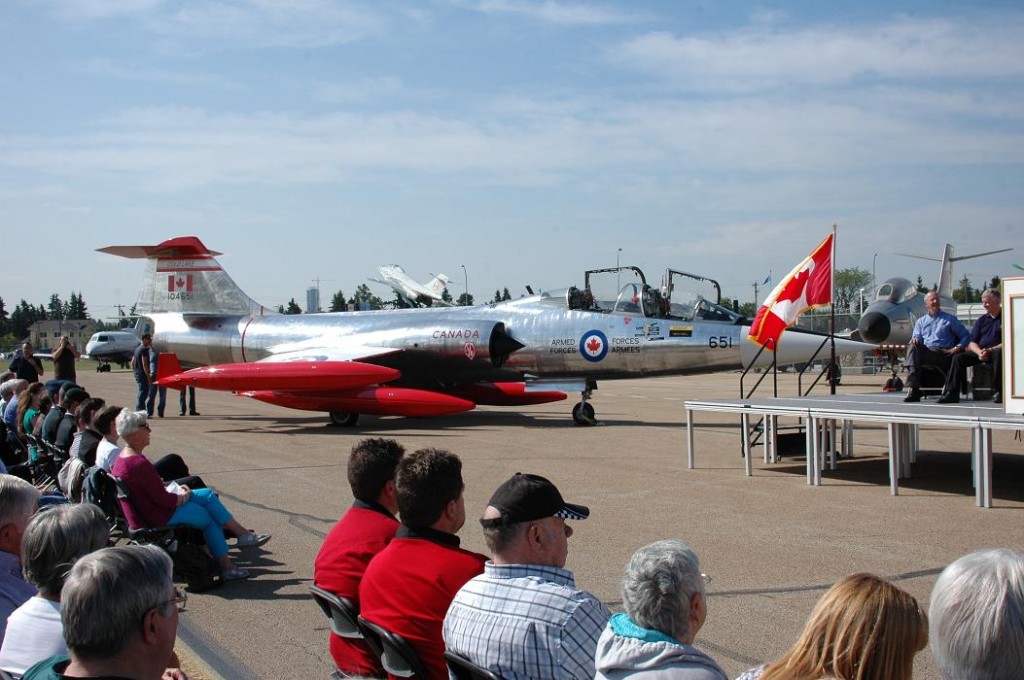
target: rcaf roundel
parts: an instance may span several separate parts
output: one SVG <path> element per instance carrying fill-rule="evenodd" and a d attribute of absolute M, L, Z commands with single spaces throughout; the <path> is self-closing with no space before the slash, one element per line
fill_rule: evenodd
<path fill-rule="evenodd" d="M 580 352 L 585 359 L 592 362 L 599 362 L 605 357 L 608 351 L 608 341 L 606 336 L 600 331 L 595 329 L 587 332 L 582 336 L 579 345 Z"/>

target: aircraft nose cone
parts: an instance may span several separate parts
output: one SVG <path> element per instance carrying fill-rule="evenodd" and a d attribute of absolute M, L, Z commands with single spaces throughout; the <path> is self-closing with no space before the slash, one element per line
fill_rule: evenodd
<path fill-rule="evenodd" d="M 891 331 L 891 326 L 890 321 L 886 315 L 878 312 L 867 312 L 860 320 L 858 324 L 858 331 L 862 339 L 866 342 L 877 344 L 883 344 L 888 338 Z"/>

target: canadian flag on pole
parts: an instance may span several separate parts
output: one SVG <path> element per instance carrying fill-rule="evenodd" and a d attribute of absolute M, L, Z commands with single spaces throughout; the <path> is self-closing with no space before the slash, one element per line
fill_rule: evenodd
<path fill-rule="evenodd" d="M 774 351 L 782 332 L 795 323 L 800 314 L 812 308 L 831 304 L 833 286 L 834 230 L 813 252 L 790 272 L 774 289 L 757 312 L 748 335 L 748 339 Z"/>

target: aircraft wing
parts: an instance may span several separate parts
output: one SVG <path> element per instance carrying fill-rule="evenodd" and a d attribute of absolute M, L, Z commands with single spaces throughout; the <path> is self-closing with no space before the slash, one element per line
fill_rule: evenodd
<path fill-rule="evenodd" d="M 362 345 L 333 345 L 327 346 L 320 343 L 309 345 L 305 343 L 294 343 L 298 346 L 280 346 L 276 348 L 271 348 L 272 354 L 257 363 L 276 363 L 310 361 L 362 361 L 390 354 L 400 353 L 404 350 L 388 347 L 378 347 Z"/>

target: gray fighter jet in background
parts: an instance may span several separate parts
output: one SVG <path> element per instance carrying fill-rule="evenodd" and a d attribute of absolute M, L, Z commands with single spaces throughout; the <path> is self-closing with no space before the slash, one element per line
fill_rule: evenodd
<path fill-rule="evenodd" d="M 918 291 L 916 285 L 906 278 L 889 278 L 878 288 L 874 301 L 867 307 L 859 321 L 857 330 L 851 335 L 852 339 L 879 345 L 905 346 L 910 340 L 916 320 L 927 313 L 924 303 L 925 294 Z M 958 304 L 952 299 L 953 283 L 952 263 L 960 261 L 1013 250 L 1008 248 L 969 255 L 953 257 L 953 245 L 945 244 L 941 258 L 897 253 L 904 256 L 940 262 L 940 273 L 937 291 L 942 309 L 955 314 Z"/>

